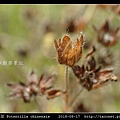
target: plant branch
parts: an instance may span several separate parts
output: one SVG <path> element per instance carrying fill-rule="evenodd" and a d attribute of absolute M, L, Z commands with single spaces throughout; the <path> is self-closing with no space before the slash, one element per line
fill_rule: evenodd
<path fill-rule="evenodd" d="M 68 66 L 66 66 L 65 69 L 65 92 L 66 90 L 65 97 L 65 111 L 67 112 L 69 108 L 69 94 L 68 90 L 69 86 L 68 88 L 69 83 L 68 74 Z"/>
<path fill-rule="evenodd" d="M 41 106 L 38 101 L 37 99 L 37 95 L 34 100 L 34 102 L 36 106 L 36 107 L 40 113 L 42 111 Z"/>
<path fill-rule="evenodd" d="M 70 106 L 72 106 L 80 95 L 79 95 L 83 90 L 83 88 L 79 90 L 78 91 L 74 96 L 72 100 L 70 102 Z"/>

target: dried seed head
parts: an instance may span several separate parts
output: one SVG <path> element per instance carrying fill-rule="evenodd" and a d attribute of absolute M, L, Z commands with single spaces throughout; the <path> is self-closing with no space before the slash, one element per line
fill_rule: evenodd
<path fill-rule="evenodd" d="M 80 84 L 88 90 L 92 90 L 93 89 L 98 88 L 106 83 L 106 82 L 111 81 L 115 81 L 116 83 L 117 79 L 117 76 L 111 72 L 113 72 L 113 70 L 112 69 L 108 70 L 101 70 L 100 72 L 101 66 L 97 67 L 96 62 L 93 55 L 90 54 L 94 52 L 91 52 L 86 56 L 90 58 L 88 59 L 87 60 L 86 65 L 82 65 L 82 67 L 81 67 L 77 65 L 73 66 L 72 69 L 75 75 L 79 80 Z"/>
<path fill-rule="evenodd" d="M 100 29 L 97 29 L 94 25 L 93 27 L 96 32 L 97 30 L 98 42 L 107 47 L 109 47 L 115 45 L 118 41 L 118 37 L 119 37 L 118 33 L 120 29 L 119 27 L 115 29 L 110 28 L 109 22 L 107 19 L 103 25 L 102 25 Z"/>
<path fill-rule="evenodd" d="M 75 63 L 79 61 L 79 60 L 82 56 L 82 49 L 84 41 L 83 35 L 81 34 L 82 35 L 78 38 L 77 39 L 73 45 L 72 40 L 71 42 L 70 37 L 66 35 L 61 39 L 60 39 L 58 43 L 56 42 L 58 41 L 54 40 L 54 44 L 58 54 L 58 60 L 60 64 L 64 64 L 69 66 L 72 67 Z"/>
<path fill-rule="evenodd" d="M 45 94 L 46 91 L 52 87 L 53 79 L 54 75 L 52 75 L 46 76 L 42 74 L 39 80 L 38 81 L 37 76 L 34 71 L 31 71 L 29 75 L 28 74 L 27 84 L 24 83 L 20 81 L 19 84 L 13 84 L 9 83 L 6 85 L 10 87 L 12 91 L 9 95 L 9 98 L 22 98 L 24 102 L 30 102 L 32 97 L 36 96 L 37 95 L 39 94 L 37 93 Z M 57 96 L 59 95 L 57 94 L 56 94 Z"/>

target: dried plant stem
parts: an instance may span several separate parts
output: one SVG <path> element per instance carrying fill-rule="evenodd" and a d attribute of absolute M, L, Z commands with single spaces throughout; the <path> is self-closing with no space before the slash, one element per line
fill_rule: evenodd
<path fill-rule="evenodd" d="M 69 108 L 69 94 L 68 90 L 69 86 L 68 88 L 69 83 L 68 72 L 68 66 L 66 64 L 65 68 L 66 72 L 65 70 L 65 92 L 66 90 L 65 97 L 65 111 L 67 112 Z"/>
<path fill-rule="evenodd" d="M 39 103 L 37 99 L 37 95 L 34 100 L 36 107 L 40 113 L 42 111 L 41 106 Z"/>
<path fill-rule="evenodd" d="M 73 98 L 70 102 L 70 106 L 74 106 L 72 105 L 76 103 L 74 102 L 79 99 L 77 99 L 80 95 L 80 94 L 83 90 L 84 89 L 79 89 L 77 93 L 73 96 Z"/>

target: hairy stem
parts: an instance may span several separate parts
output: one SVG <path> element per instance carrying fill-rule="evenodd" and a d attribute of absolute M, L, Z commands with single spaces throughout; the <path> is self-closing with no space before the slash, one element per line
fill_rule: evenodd
<path fill-rule="evenodd" d="M 65 74 L 65 92 L 66 90 L 65 97 L 65 111 L 67 112 L 69 108 L 69 94 L 68 90 L 69 86 L 68 88 L 69 83 L 68 72 L 68 66 L 66 66 L 65 71 L 66 69 Z"/>

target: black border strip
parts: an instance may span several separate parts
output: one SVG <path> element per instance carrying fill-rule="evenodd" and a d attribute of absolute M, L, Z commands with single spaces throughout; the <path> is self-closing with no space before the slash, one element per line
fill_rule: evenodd
<path fill-rule="evenodd" d="M 109 119 L 119 119 L 120 117 L 120 113 L 0 113 L 0 118 L 4 119 L 5 117 L 5 119 L 8 118 L 17 118 L 17 119 L 21 118 L 22 119 L 24 118 L 33 119 L 31 118 L 36 119 L 104 119 L 102 118 Z"/>
<path fill-rule="evenodd" d="M 58 0 L 60 1 L 56 0 L 0 0 L 0 3 L 3 4 L 120 4 L 120 3 L 117 2 L 120 0 L 111 0 L 107 1 L 103 0 L 96 0 L 98 1 L 92 0 Z"/>

